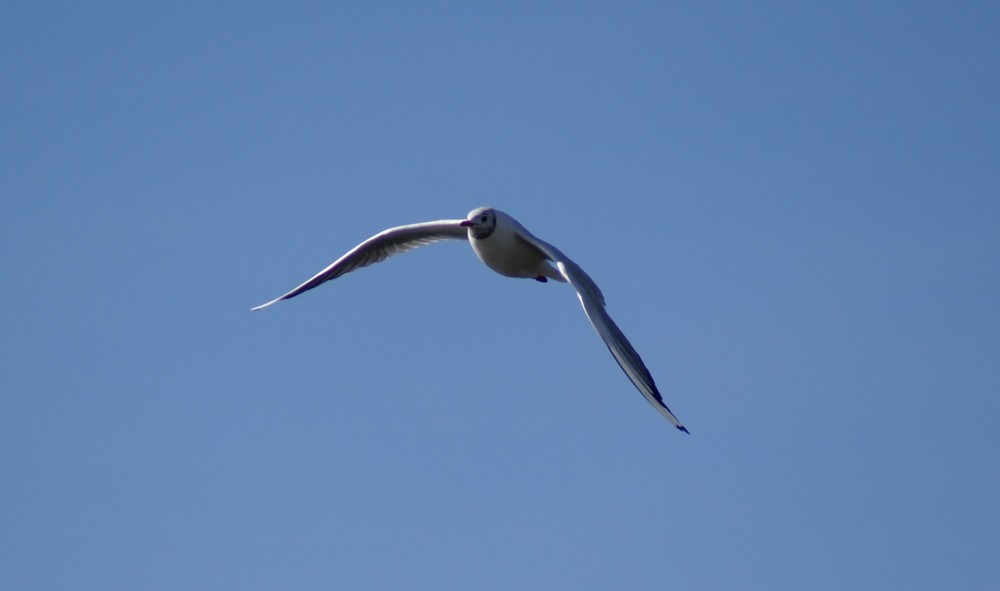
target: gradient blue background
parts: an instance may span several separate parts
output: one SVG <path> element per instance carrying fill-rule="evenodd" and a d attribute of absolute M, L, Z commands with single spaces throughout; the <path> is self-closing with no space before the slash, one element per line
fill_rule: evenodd
<path fill-rule="evenodd" d="M 6 589 L 998 589 L 1000 575 L 1000 9 L 995 2 L 942 2 L 427 3 L 4 3 L 0 11 L 0 173 L 3 292 L 0 387 L 0 586 Z M 291 289 L 369 235 L 391 225 L 462 216 L 485 203 L 503 209 L 579 262 L 604 288 L 612 314 L 640 351 L 690 435 L 679 434 L 636 393 L 591 329 L 568 286 L 504 279 L 482 266 L 465 243 L 438 244 L 356 273 L 260 314 L 248 309 Z"/>

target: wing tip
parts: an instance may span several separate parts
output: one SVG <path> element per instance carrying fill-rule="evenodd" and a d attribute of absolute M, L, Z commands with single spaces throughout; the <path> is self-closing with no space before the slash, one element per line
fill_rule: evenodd
<path fill-rule="evenodd" d="M 285 298 L 279 298 L 274 300 L 273 300 L 258 306 L 251 308 L 250 311 L 255 312 L 266 308 Z"/>
<path fill-rule="evenodd" d="M 686 427 L 678 424 L 677 426 L 676 424 L 676 428 L 686 434 L 690 435 L 690 433 Z"/>

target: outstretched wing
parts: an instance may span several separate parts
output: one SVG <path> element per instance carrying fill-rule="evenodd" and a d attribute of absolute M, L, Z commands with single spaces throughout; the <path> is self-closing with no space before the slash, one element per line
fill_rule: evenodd
<path fill-rule="evenodd" d="M 574 287 L 587 317 L 596 331 L 601 337 L 618 364 L 636 387 L 658 411 L 681 431 L 689 432 L 665 404 L 652 376 L 637 352 L 623 333 L 607 312 L 603 295 L 594 281 L 575 263 L 555 247 L 539 239 L 525 230 L 518 229 L 517 235 L 555 264 L 567 281 Z"/>
<path fill-rule="evenodd" d="M 463 220 L 440 220 L 401 226 L 385 230 L 364 241 L 304 283 L 285 294 L 273 300 L 251 309 L 254 311 L 263 309 L 279 301 L 291 298 L 351 271 L 383 261 L 393 255 L 409 251 L 424 245 L 448 239 L 467 239 L 467 228 L 460 225 Z"/>

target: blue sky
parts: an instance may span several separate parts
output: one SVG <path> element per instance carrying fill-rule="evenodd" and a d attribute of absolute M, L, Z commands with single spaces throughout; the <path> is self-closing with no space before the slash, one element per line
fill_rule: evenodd
<path fill-rule="evenodd" d="M 996 589 L 1000 543 L 1000 397 L 1000 8 L 983 2 L 695 3 L 9 3 L 0 8 L 1 263 L 6 282 L 0 380 L 0 583 L 9 589 L 665 589 Z M 403 223 L 458 217 L 487 203 L 504 210 L 579 262 L 603 288 L 612 314 L 637 347 L 690 436 L 677 433 L 633 388 L 587 323 L 570 287 L 502 278 L 482 266 L 464 243 L 437 244 L 358 272 L 260 314 L 248 309 L 290 289 L 374 232 Z"/>

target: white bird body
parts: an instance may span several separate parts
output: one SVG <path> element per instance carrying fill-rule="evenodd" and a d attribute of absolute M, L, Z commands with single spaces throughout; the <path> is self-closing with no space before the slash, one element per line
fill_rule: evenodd
<path fill-rule="evenodd" d="M 495 230 L 484 238 L 477 238 L 471 226 L 469 230 L 471 246 L 478 258 L 491 269 L 502 275 L 518 278 L 549 278 L 562 282 L 567 281 L 559 271 L 550 264 L 545 255 L 522 237 L 527 236 L 534 238 L 518 221 L 501 211 L 493 210 L 496 220 Z M 480 214 L 480 218 L 487 214 Z"/>
<path fill-rule="evenodd" d="M 501 275 L 519 278 L 532 278 L 543 282 L 549 279 L 570 283 L 576 291 L 587 317 L 622 369 L 637 388 L 658 411 L 681 431 L 688 432 L 665 404 L 650 373 L 631 344 L 606 311 L 604 297 L 597 285 L 582 269 L 555 247 L 537 238 L 509 215 L 492 208 L 474 209 L 465 220 L 444 220 L 401 226 L 383 231 L 363 242 L 300 286 L 277 298 L 253 309 L 260 310 L 284 299 L 288 299 L 348 272 L 379 262 L 395 254 L 441 240 L 467 238 L 476 255 L 484 264 Z"/>

